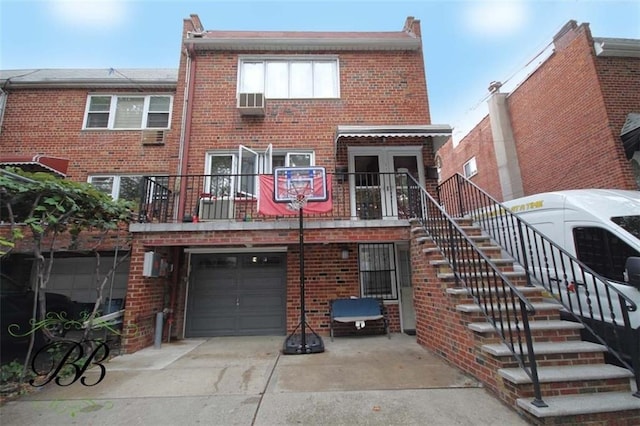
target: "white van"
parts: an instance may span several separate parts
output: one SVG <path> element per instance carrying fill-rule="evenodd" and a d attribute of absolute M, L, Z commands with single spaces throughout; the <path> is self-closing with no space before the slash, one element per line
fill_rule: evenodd
<path fill-rule="evenodd" d="M 583 189 L 542 193 L 502 203 L 511 211 L 554 243 L 601 276 L 638 306 L 637 310 L 629 312 L 630 323 L 635 332 L 640 332 L 640 285 L 637 279 L 637 271 L 632 271 L 633 279 L 629 279 L 626 269 L 630 265 L 636 269 L 640 256 L 640 192 L 628 190 Z M 615 292 L 608 292 L 602 282 L 585 273 L 558 251 L 552 255 L 531 237 L 524 236 L 526 248 L 519 253 L 528 252 L 529 270 L 539 275 L 545 287 L 556 284 L 565 306 L 582 317 L 588 317 L 589 310 L 599 312 L 609 331 L 614 323 L 618 325 L 622 323 L 621 311 L 614 304 L 619 302 Z M 513 225 L 501 227 L 501 233 L 508 229 L 515 236 Z M 591 314 L 591 322 L 597 322 L 595 317 Z"/>

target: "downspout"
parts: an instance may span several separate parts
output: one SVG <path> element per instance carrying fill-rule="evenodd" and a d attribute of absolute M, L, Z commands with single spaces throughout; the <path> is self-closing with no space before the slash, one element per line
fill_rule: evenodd
<path fill-rule="evenodd" d="M 177 220 L 181 222 L 185 212 L 186 194 L 187 182 L 182 175 L 186 172 L 188 163 L 191 128 L 193 105 L 192 99 L 195 82 L 196 62 L 196 55 L 192 44 L 190 45 L 186 44 L 187 57 L 186 72 L 186 80 L 184 96 L 183 111 L 181 126 L 180 145 L 180 151 L 179 155 L 180 159 L 178 171 L 180 182 L 180 193 L 178 209 L 178 215 Z"/>

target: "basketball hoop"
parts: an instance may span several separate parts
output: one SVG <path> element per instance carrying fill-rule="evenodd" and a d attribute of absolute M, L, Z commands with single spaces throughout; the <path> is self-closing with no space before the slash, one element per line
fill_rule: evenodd
<path fill-rule="evenodd" d="M 302 194 L 297 194 L 296 193 L 295 198 L 292 199 L 288 205 L 288 209 L 296 211 L 302 209 L 307 206 L 308 198 L 307 194 L 300 193 Z"/>

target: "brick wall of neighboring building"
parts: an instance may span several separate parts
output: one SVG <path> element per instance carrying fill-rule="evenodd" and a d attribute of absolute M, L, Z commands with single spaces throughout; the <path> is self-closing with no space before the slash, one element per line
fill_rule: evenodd
<path fill-rule="evenodd" d="M 142 145 L 142 131 L 82 130 L 88 95 L 92 93 L 114 94 L 119 93 L 132 93 L 133 90 L 93 89 L 63 89 L 55 90 L 33 89 L 9 89 L 0 138 L 0 156 L 20 156 L 41 154 L 70 159 L 67 179 L 85 182 L 90 174 L 160 174 L 175 173 L 178 154 L 177 136 L 179 125 L 179 118 L 174 112 L 172 128 L 167 132 L 168 136 L 166 145 L 154 146 Z"/>
<path fill-rule="evenodd" d="M 465 137 L 464 141 L 455 147 L 450 141 L 442 147 L 437 154 L 440 158 L 441 162 L 441 182 L 458 173 L 464 176 L 463 165 L 472 158 L 476 157 L 477 174 L 470 178 L 473 182 L 494 197 L 501 198 L 501 190 L 498 178 L 497 167 L 490 124 L 488 115 Z"/>
<path fill-rule="evenodd" d="M 586 188 L 604 188 L 637 189 L 629 161 L 625 157 L 619 135 L 627 113 L 640 110 L 640 60 L 636 58 L 601 58 L 595 56 L 592 37 L 587 23 L 575 27 L 568 25 L 564 33 L 558 35 L 555 41 L 555 52 L 515 90 L 509 95 L 507 99 L 525 195 L 554 190 Z M 471 155 L 478 156 L 478 175 L 471 179 L 492 194 L 502 196 L 495 163 L 495 156 L 488 116 L 453 149 L 450 141 L 438 153 L 442 159 L 442 175 L 444 179 L 459 171 Z"/>

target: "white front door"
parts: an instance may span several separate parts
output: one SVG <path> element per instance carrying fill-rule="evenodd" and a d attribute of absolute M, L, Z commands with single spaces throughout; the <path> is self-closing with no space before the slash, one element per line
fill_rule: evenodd
<path fill-rule="evenodd" d="M 349 163 L 352 215 L 361 219 L 395 219 L 408 217 L 409 197 L 406 174 L 407 172 L 422 184 L 424 180 L 423 176 L 422 147 L 397 147 L 393 148 L 367 147 L 349 147 Z"/>

